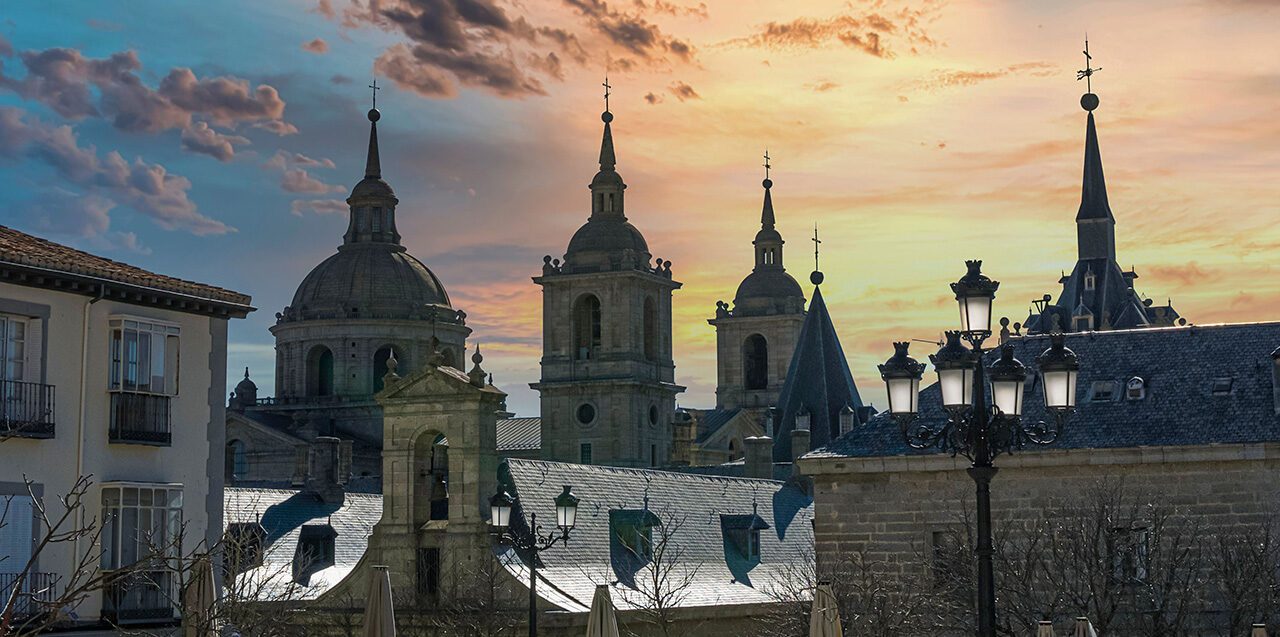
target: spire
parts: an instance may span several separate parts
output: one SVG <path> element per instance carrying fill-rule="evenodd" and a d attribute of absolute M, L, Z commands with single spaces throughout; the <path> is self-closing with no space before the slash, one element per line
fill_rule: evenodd
<path fill-rule="evenodd" d="M 1086 35 L 1084 53 L 1086 60 L 1085 68 L 1077 72 L 1077 81 L 1084 79 L 1087 84 L 1087 92 L 1081 97 L 1080 104 L 1088 113 L 1087 123 L 1081 204 L 1076 219 L 1113 219 L 1108 203 L 1093 111 L 1099 106 L 1100 100 L 1091 90 L 1091 76 L 1102 68 L 1092 68 L 1092 60 Z"/>
<path fill-rule="evenodd" d="M 368 147 L 365 175 L 366 178 L 381 179 L 380 159 L 379 154 L 376 122 L 380 119 L 380 112 L 375 108 L 371 108 L 368 112 L 367 116 L 371 124 Z"/>
<path fill-rule="evenodd" d="M 614 115 L 610 112 L 608 103 L 611 86 L 606 78 L 603 84 L 605 88 L 605 109 L 601 116 L 604 126 L 599 159 L 599 171 L 594 177 L 590 186 L 592 193 L 592 212 L 591 219 L 607 218 L 613 220 L 626 220 L 623 208 L 623 192 L 626 186 L 621 177 L 616 171 L 616 159 L 611 128 Z"/>
<path fill-rule="evenodd" d="M 775 216 L 771 196 L 771 188 L 773 183 L 769 176 L 769 172 L 771 168 L 770 157 L 767 148 L 764 155 L 765 164 L 763 164 L 766 174 L 762 184 L 765 191 L 764 196 L 761 219 L 762 230 L 773 230 L 775 226 Z"/>
<path fill-rule="evenodd" d="M 395 222 L 395 207 L 398 202 L 390 185 L 382 179 L 377 132 L 377 124 L 381 116 L 376 106 L 377 90 L 381 89 L 375 80 L 370 86 L 373 91 L 373 107 L 366 113 L 370 124 L 370 130 L 365 172 L 363 179 L 355 185 L 347 202 L 350 207 L 350 221 L 341 249 L 357 244 L 381 243 L 399 245 L 400 239 Z"/>

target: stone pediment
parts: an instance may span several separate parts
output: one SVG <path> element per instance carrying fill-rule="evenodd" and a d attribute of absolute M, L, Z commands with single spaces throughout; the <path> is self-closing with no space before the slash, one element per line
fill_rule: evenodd
<path fill-rule="evenodd" d="M 381 403 L 395 402 L 428 397 L 457 396 L 472 396 L 487 395 L 499 398 L 504 397 L 505 393 L 490 385 L 479 387 L 473 384 L 467 374 L 454 368 L 446 366 L 428 366 L 389 384 L 374 397 Z"/>

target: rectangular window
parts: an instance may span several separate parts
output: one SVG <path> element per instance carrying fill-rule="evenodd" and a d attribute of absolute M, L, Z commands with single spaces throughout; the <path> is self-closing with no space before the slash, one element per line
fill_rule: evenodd
<path fill-rule="evenodd" d="M 748 530 L 748 558 L 759 558 L 761 553 L 760 531 L 756 529 Z"/>
<path fill-rule="evenodd" d="M 592 447 L 591 443 L 582 443 L 580 446 L 580 464 L 588 465 L 592 463 Z"/>
<path fill-rule="evenodd" d="M 381 214 L 383 210 L 379 207 L 373 207 L 371 217 L 372 226 L 371 230 L 376 233 L 381 231 L 382 223 Z"/>
<path fill-rule="evenodd" d="M 130 319 L 115 318 L 110 321 L 111 329 L 111 357 L 110 386 L 112 390 L 175 396 L 178 391 L 179 343 L 180 329 L 176 326 Z"/>
<path fill-rule="evenodd" d="M 1117 382 L 1109 380 L 1095 381 L 1090 385 L 1090 391 L 1089 400 L 1093 402 L 1106 402 L 1111 401 L 1115 398 L 1117 391 Z"/>
<path fill-rule="evenodd" d="M 1148 552 L 1150 538 L 1148 528 L 1139 526 L 1132 528 L 1112 528 L 1110 547 L 1112 560 L 1113 578 L 1120 584 L 1143 584 L 1147 579 L 1149 559 Z"/>
<path fill-rule="evenodd" d="M 655 468 L 658 464 L 657 449 L 657 445 L 653 444 L 650 449 L 651 461 L 651 466 Z"/>
<path fill-rule="evenodd" d="M 31 380 L 26 373 L 28 330 L 30 318 L 4 314 L 0 314 L 0 379 L 15 381 Z"/>
<path fill-rule="evenodd" d="M 1212 394 L 1217 395 L 1227 395 L 1231 393 L 1233 385 L 1233 377 L 1218 377 L 1213 379 L 1212 384 Z"/>
<path fill-rule="evenodd" d="M 108 619 L 119 622 L 140 622 L 172 618 L 178 593 L 176 580 L 173 576 L 175 565 L 169 562 L 181 554 L 179 543 L 181 539 L 183 492 L 181 485 L 108 483 L 102 487 L 102 518 L 103 522 L 101 568 L 111 573 L 104 596 L 103 613 Z"/>
<path fill-rule="evenodd" d="M 419 597 L 435 598 L 438 593 L 441 566 L 440 561 L 440 548 L 419 548 L 417 555 L 417 568 L 416 587 Z"/>

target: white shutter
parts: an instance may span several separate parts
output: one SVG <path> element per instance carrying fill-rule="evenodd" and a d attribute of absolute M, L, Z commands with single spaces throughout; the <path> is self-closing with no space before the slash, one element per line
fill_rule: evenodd
<path fill-rule="evenodd" d="M 44 324 L 44 319 L 38 318 L 32 318 L 27 321 L 25 352 L 26 357 L 25 364 L 25 380 L 38 383 L 44 383 L 42 364 L 45 345 L 43 332 Z"/>
<path fill-rule="evenodd" d="M 32 501 L 29 495 L 0 495 L 0 513 L 3 517 L 4 526 L 0 530 L 0 556 L 7 556 L 0 564 L 0 573 L 21 573 L 31 556 L 33 548 L 32 543 L 33 513 Z"/>

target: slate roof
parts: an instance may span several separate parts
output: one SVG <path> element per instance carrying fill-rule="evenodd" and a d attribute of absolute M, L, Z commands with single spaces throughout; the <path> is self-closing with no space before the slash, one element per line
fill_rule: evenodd
<path fill-rule="evenodd" d="M 228 526 L 237 523 L 261 523 L 265 533 L 263 564 L 243 574 L 262 584 L 261 598 L 281 601 L 314 599 L 349 574 L 365 553 L 373 527 L 382 516 L 382 498 L 381 494 L 347 493 L 341 505 L 325 503 L 310 493 L 292 489 L 274 489 L 229 487 L 224 490 L 224 524 Z M 311 575 L 306 585 L 293 582 L 293 562 L 303 525 L 330 525 L 336 533 L 334 564 Z"/>
<path fill-rule="evenodd" d="M 723 426 L 729 422 L 741 412 L 741 408 L 719 408 L 707 409 L 683 408 L 687 413 L 696 420 L 697 428 L 694 441 L 700 443 L 704 442 Z"/>
<path fill-rule="evenodd" d="M 0 262 L 89 277 L 230 304 L 250 310 L 251 296 L 223 288 L 168 276 L 78 250 L 0 225 Z"/>
<path fill-rule="evenodd" d="M 794 565 L 812 559 L 812 500 L 804 492 L 776 481 L 706 476 L 651 470 L 560 463 L 509 458 L 500 469 L 500 478 L 523 507 L 532 507 L 545 529 L 554 525 L 554 499 L 568 483 L 580 498 L 578 518 L 568 546 L 560 545 L 541 553 L 539 593 L 546 601 L 571 612 L 588 612 L 596 583 L 610 584 L 613 600 L 620 609 L 637 608 L 643 570 L 639 559 L 611 540 L 610 511 L 643 511 L 646 507 L 672 528 L 678 523 L 666 553 L 680 556 L 668 562 L 671 581 L 691 581 L 676 605 L 684 607 L 774 602 L 767 590 L 782 583 Z M 761 533 L 761 558 L 757 564 L 744 560 L 721 528 L 721 515 L 752 515 L 755 502 L 757 514 L 771 527 Z M 520 582 L 529 580 L 524 561 L 507 549 L 499 559 Z"/>
<path fill-rule="evenodd" d="M 810 414 L 811 449 L 826 444 L 839 435 L 839 412 L 847 406 L 860 414 L 863 405 L 819 287 L 815 285 L 813 296 L 778 401 L 777 409 L 778 415 L 774 451 L 774 462 L 788 462 L 792 460 L 790 434 L 795 428 L 796 416 L 804 406 Z"/>
<path fill-rule="evenodd" d="M 541 446 L 541 417 L 525 417 L 501 419 L 497 420 L 497 451 L 500 453 L 518 451 L 526 451 L 539 450 Z"/>
<path fill-rule="evenodd" d="M 1122 448 L 1280 442 L 1280 416 L 1276 412 L 1271 352 L 1280 344 L 1280 322 L 1177 327 L 1067 334 L 1066 345 L 1080 357 L 1077 407 L 1060 439 L 1050 449 Z M 894 420 L 881 413 L 868 423 L 805 457 L 872 457 L 930 453 L 906 448 Z M 1034 358 L 1049 346 L 1047 335 L 1011 338 L 1017 358 L 1034 370 Z M 1024 418 L 1046 418 L 1038 375 L 1028 381 L 1024 402 Z M 943 417 L 937 383 L 921 391 L 919 417 L 939 422 Z M 1145 385 L 1145 398 L 1128 400 L 1124 385 L 1137 376 Z M 1113 383 L 1113 397 L 1104 401 L 1090 400 L 1095 383 Z M 1218 395 L 1212 391 L 1215 379 L 1231 378 L 1230 392 Z"/>

